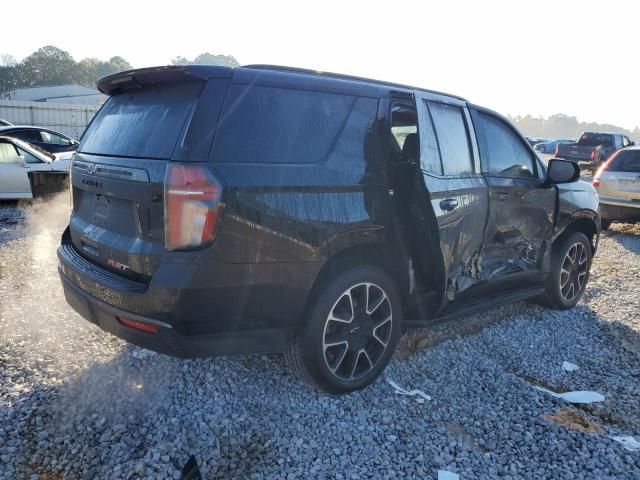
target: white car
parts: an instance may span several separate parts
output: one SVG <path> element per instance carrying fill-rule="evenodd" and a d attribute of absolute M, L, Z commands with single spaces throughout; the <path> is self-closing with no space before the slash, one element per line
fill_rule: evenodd
<path fill-rule="evenodd" d="M 68 177 L 70 162 L 70 158 L 57 159 L 56 156 L 26 142 L 10 137 L 0 136 L 0 199 L 29 199 L 39 195 L 61 190 L 64 186 Z"/>

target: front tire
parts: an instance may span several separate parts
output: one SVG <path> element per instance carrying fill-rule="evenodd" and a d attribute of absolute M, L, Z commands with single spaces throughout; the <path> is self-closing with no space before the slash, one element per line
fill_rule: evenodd
<path fill-rule="evenodd" d="M 552 267 L 545 286 L 544 303 L 551 308 L 563 310 L 573 308 L 581 298 L 588 282 L 592 260 L 592 252 L 590 242 L 582 232 L 574 232 L 559 240 L 552 253 Z"/>
<path fill-rule="evenodd" d="M 285 355 L 290 367 L 297 375 L 316 387 L 334 394 L 342 394 L 363 388 L 373 382 L 382 372 L 390 360 L 401 331 L 401 300 L 393 281 L 381 270 L 372 266 L 360 266 L 345 271 L 319 286 L 307 310 L 308 316 L 302 322 L 299 330 Z"/>

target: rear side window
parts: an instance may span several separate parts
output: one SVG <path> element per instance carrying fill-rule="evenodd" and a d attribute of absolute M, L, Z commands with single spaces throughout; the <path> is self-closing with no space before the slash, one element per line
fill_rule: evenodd
<path fill-rule="evenodd" d="M 11 136 L 27 142 L 43 142 L 42 138 L 40 134 L 37 130 L 19 130 L 8 134 Z"/>
<path fill-rule="evenodd" d="M 478 121 L 477 127 L 479 147 L 480 147 L 483 172 L 492 176 L 514 178 L 535 178 L 534 156 L 527 147 L 523 139 L 505 122 L 491 115 L 479 113 L 477 117 Z"/>
<path fill-rule="evenodd" d="M 473 174 L 472 159 L 468 134 L 463 110 L 459 107 L 438 102 L 433 102 L 429 101 L 428 104 L 436 133 L 442 161 L 443 173 L 447 176 L 453 176 L 468 175 Z"/>
<path fill-rule="evenodd" d="M 203 84 L 199 82 L 186 82 L 175 85 L 162 85 L 138 91 L 128 92 L 112 96 L 98 113 L 84 134 L 79 151 L 86 153 L 115 156 L 139 157 L 161 159 L 169 159 L 202 88 Z"/>
<path fill-rule="evenodd" d="M 257 86 L 248 86 L 233 85 L 229 90 L 215 136 L 213 154 L 214 161 L 236 163 L 292 164 L 317 163 L 328 159 L 332 153 L 337 153 L 342 157 L 349 156 L 362 157 L 365 137 L 377 113 L 377 100 L 332 93 Z"/>
<path fill-rule="evenodd" d="M 623 151 L 620 151 L 612 161 L 610 165 L 607 167 L 607 171 L 640 173 L 640 150 L 627 150 Z"/>

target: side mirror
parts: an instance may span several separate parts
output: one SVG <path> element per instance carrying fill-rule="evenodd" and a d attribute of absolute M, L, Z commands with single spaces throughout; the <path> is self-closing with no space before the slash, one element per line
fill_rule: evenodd
<path fill-rule="evenodd" d="M 546 182 L 548 184 L 561 184 L 574 182 L 580 179 L 580 175 L 581 173 L 579 165 L 575 162 L 567 160 L 557 159 L 551 159 L 548 163 Z"/>
<path fill-rule="evenodd" d="M 634 141 L 630 141 L 629 144 L 629 146 L 635 146 L 636 144 Z"/>

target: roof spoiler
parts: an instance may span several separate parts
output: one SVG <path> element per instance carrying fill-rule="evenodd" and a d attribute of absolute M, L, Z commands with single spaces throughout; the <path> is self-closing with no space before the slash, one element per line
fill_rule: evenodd
<path fill-rule="evenodd" d="M 97 87 L 99 91 L 107 95 L 114 95 L 129 90 L 141 88 L 145 86 L 184 81 L 188 81 L 207 80 L 213 78 L 231 78 L 233 69 L 229 67 L 218 66 L 198 65 L 176 66 L 163 66 L 138 69 L 121 72 L 101 78 L 97 83 Z"/>

